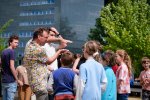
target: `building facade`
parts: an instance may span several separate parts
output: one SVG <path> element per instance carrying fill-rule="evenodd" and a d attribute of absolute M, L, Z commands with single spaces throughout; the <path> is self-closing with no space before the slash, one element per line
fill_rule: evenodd
<path fill-rule="evenodd" d="M 1 34 L 0 33 L 0 37 L 5 39 L 5 41 L 1 44 L 7 45 L 7 38 L 12 34 L 17 34 L 20 38 L 19 48 L 17 48 L 16 53 L 16 57 L 18 60 L 17 64 L 20 64 L 19 60 L 20 60 L 24 53 L 24 48 L 26 44 L 26 43 L 32 36 L 34 30 L 39 27 L 48 27 L 53 26 L 57 28 L 62 36 L 73 41 L 73 44 L 70 44 L 68 48 L 72 51 L 75 52 L 81 52 L 81 48 L 83 44 L 87 39 L 88 35 L 90 31 L 90 28 L 94 27 L 96 18 L 99 17 L 99 12 L 101 8 L 102 8 L 104 4 L 104 0 L 1 0 L 0 5 L 0 14 L 1 12 L 0 21 L 0 26 L 1 26 L 6 23 L 9 19 L 13 19 L 14 20 L 11 24 L 7 29 L 6 31 Z"/>

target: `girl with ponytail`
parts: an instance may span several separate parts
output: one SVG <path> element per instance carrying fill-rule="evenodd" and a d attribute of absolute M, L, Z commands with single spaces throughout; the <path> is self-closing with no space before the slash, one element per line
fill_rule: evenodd
<path fill-rule="evenodd" d="M 79 78 L 77 91 L 76 96 L 76 100 L 101 100 L 101 89 L 103 89 L 103 91 L 106 87 L 107 80 L 105 72 L 103 67 L 101 63 L 97 62 L 99 61 L 98 59 L 94 59 L 95 57 L 99 55 L 98 46 L 96 42 L 94 41 L 89 41 L 84 44 L 83 53 L 84 57 L 86 58 L 86 62 L 82 64 L 81 65 L 79 71 Z"/>
<path fill-rule="evenodd" d="M 130 92 L 130 85 L 131 69 L 131 61 L 130 57 L 125 50 L 117 50 L 116 53 L 116 62 L 119 66 L 116 73 L 117 83 L 117 100 L 128 100 L 128 96 Z"/>

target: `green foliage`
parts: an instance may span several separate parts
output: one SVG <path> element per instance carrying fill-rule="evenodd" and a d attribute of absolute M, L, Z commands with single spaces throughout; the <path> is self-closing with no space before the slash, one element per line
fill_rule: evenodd
<path fill-rule="evenodd" d="M 13 19 L 9 19 L 11 20 L 7 20 L 9 21 L 5 23 L 0 29 L 0 34 L 2 34 L 7 28 L 14 20 Z M 0 44 L 1 42 L 0 47 L 0 52 L 4 49 L 4 45 L 3 44 L 4 40 L 1 36 L 0 38 Z"/>
<path fill-rule="evenodd" d="M 95 24 L 96 28 L 90 29 L 90 34 L 88 35 L 88 39 L 91 40 L 96 40 L 101 41 L 99 42 L 103 45 L 106 45 L 106 40 L 102 37 L 107 37 L 108 35 L 104 32 L 104 28 L 103 28 L 99 17 L 98 19 L 97 17 L 96 22 L 96 26 Z"/>
<path fill-rule="evenodd" d="M 114 50 L 119 49 L 123 49 L 127 51 L 130 56 L 132 60 L 134 69 L 135 69 L 136 75 L 136 77 L 139 73 L 141 69 L 140 65 L 140 61 L 143 56 L 150 56 L 150 6 L 147 2 L 147 0 L 117 0 L 119 1 L 115 4 L 112 4 L 114 3 L 108 5 L 102 9 L 99 22 L 101 22 L 101 24 L 108 36 L 104 37 L 108 44 L 109 45 L 104 46 L 105 49 L 110 49 Z"/>

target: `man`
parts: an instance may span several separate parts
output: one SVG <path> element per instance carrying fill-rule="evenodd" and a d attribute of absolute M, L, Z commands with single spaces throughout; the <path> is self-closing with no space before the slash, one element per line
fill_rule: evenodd
<path fill-rule="evenodd" d="M 48 37 L 48 30 L 44 28 L 40 28 L 36 29 L 33 35 L 33 40 L 26 46 L 25 51 L 24 57 L 23 62 L 24 60 L 24 65 L 27 69 L 28 76 L 29 82 L 30 85 L 33 92 L 35 93 L 37 100 L 48 100 L 48 93 L 46 88 L 47 86 L 47 81 L 48 73 L 49 73 L 47 68 L 47 64 L 49 64 L 53 62 L 59 55 L 59 54 L 65 52 L 63 51 L 67 51 L 63 49 L 57 51 L 53 57 L 47 57 L 46 53 L 43 47 L 47 41 Z"/>
<path fill-rule="evenodd" d="M 15 93 L 17 89 L 17 83 L 19 83 L 19 85 L 22 85 L 21 81 L 18 80 L 14 64 L 15 62 L 14 49 L 17 48 L 19 41 L 19 37 L 15 35 L 14 35 L 10 36 L 10 37 L 8 41 L 9 45 L 7 49 L 6 47 L 6 49 L 2 51 L 1 59 L 2 67 L 2 94 L 3 92 L 2 100 L 14 100 Z"/>
<path fill-rule="evenodd" d="M 46 44 L 43 46 L 45 50 L 48 57 L 52 57 L 56 52 L 57 50 L 65 48 L 67 45 L 67 43 L 72 43 L 72 41 L 64 39 L 65 38 L 62 38 L 58 31 L 57 32 L 56 28 L 52 27 L 47 29 L 49 30 L 49 36 Z M 58 69 L 58 64 L 57 59 L 49 65 L 48 64 L 48 68 L 50 71 L 54 71 L 54 70 Z M 57 42 L 57 44 L 55 43 L 53 42 Z"/>

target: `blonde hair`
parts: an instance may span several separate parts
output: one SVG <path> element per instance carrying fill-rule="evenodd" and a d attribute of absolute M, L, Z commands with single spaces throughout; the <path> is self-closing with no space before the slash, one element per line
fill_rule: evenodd
<path fill-rule="evenodd" d="M 101 60 L 100 53 L 99 55 L 101 44 L 99 42 L 95 41 L 91 41 L 93 40 L 86 42 L 84 45 L 84 49 L 85 49 L 87 54 L 93 57 L 96 61 L 100 62 Z"/>
<path fill-rule="evenodd" d="M 133 75 L 132 74 L 131 70 L 132 72 L 131 61 L 130 56 L 128 54 L 125 50 L 117 50 L 116 53 L 122 58 L 124 63 L 127 65 L 129 73 L 129 76 Z"/>

